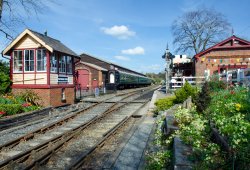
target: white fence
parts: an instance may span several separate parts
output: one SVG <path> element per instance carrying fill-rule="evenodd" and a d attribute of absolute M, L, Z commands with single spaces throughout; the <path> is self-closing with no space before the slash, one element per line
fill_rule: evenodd
<path fill-rule="evenodd" d="M 186 80 L 189 84 L 194 85 L 199 85 L 204 83 L 205 81 L 205 77 L 188 77 L 182 76 L 184 77 L 172 77 L 171 80 L 170 87 L 173 89 L 182 87 L 185 84 Z"/>
<path fill-rule="evenodd" d="M 247 86 L 249 86 L 250 84 L 250 69 L 248 68 L 246 69 L 240 69 L 234 70 L 230 70 L 226 72 L 219 74 L 220 80 L 223 81 L 228 84 L 234 84 L 236 83 L 243 84 Z"/>

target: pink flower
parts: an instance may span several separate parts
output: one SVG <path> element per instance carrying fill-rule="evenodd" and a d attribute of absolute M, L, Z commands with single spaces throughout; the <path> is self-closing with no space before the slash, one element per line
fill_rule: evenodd
<path fill-rule="evenodd" d="M 28 107 L 32 105 L 29 103 L 25 103 L 21 105 L 24 107 Z"/>
<path fill-rule="evenodd" d="M 4 111 L 0 111 L 0 115 L 4 115 L 6 113 Z"/>

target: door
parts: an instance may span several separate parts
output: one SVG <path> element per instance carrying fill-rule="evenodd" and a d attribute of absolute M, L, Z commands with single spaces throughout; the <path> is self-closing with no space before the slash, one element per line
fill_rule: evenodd
<path fill-rule="evenodd" d="M 97 86 L 98 88 L 98 82 L 95 78 L 92 83 L 93 87 L 94 90 Z"/>
<path fill-rule="evenodd" d="M 89 86 L 89 78 L 90 74 L 89 76 L 89 71 L 85 69 L 80 69 L 82 70 L 78 70 L 78 84 L 80 84 L 81 89 L 87 89 Z"/>

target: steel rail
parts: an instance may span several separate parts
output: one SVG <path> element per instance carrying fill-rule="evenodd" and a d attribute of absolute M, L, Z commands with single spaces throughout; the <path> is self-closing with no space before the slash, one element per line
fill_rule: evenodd
<path fill-rule="evenodd" d="M 61 140 L 62 136 L 67 134 L 69 133 L 65 133 L 65 134 L 60 135 L 51 139 L 51 141 L 48 141 L 38 145 L 38 146 L 30 148 L 30 149 L 15 156 L 5 160 L 4 161 L 0 163 L 0 168 L 6 167 L 9 163 L 15 161 L 24 160 L 32 154 L 32 151 L 39 151 L 45 148 L 45 145 L 51 144 L 56 142 L 59 140 Z M 127 104 L 125 102 L 124 104 L 116 108 L 114 108 L 112 107 L 116 105 L 115 104 L 110 107 L 109 109 L 99 116 L 94 118 L 95 119 L 91 119 L 91 124 L 102 118 L 105 115 L 109 113 L 119 109 L 125 105 Z M 8 143 L 7 145 L 10 146 L 15 147 L 13 146 L 17 145 L 17 141 L 30 139 L 31 138 L 33 138 L 35 133 L 31 133 L 23 137 L 16 140 L 15 140 L 16 142 L 13 141 Z M 55 126 L 55 124 L 52 124 L 44 128 L 36 130 L 36 132 L 44 132 L 44 131 L 49 129 L 53 126 Z M 122 100 L 129 97 L 133 95 L 134 94 L 132 94 L 123 98 Z M 89 125 L 88 122 L 86 127 L 83 123 L 82 127 L 83 125 L 85 128 Z M 61 123 L 63 121 L 61 120 L 62 121 L 57 121 L 57 123 Z M 66 118 L 69 119 L 72 117 L 70 116 Z M 90 109 L 91 107 L 87 108 Z M 78 113 L 82 111 L 77 112 Z"/>
<path fill-rule="evenodd" d="M 107 132 L 104 135 L 103 133 L 103 138 L 96 144 L 90 149 L 89 150 L 88 152 L 84 153 L 81 155 L 79 157 L 69 168 L 66 169 L 69 170 L 73 170 L 80 169 L 83 164 L 85 159 L 93 152 L 97 149 L 104 144 L 107 139 L 116 133 L 117 133 L 118 129 L 120 129 L 128 120 L 132 118 L 135 113 L 136 113 L 146 105 L 149 101 L 150 100 L 148 100 L 144 102 L 142 106 L 141 106 L 137 109 L 129 116 L 127 116 L 121 121 L 111 129 Z"/>
<path fill-rule="evenodd" d="M 60 126 L 69 121 L 73 119 L 80 114 L 82 114 L 87 111 L 103 103 L 105 103 L 105 101 L 101 101 L 81 110 L 77 110 L 77 109 L 71 111 L 76 113 L 66 116 L 63 118 L 55 122 L 53 122 L 45 126 L 46 127 L 39 128 L 29 133 L 19 137 L 15 139 L 4 144 L 0 145 L 0 152 L 6 150 L 8 150 L 14 147 L 20 143 L 22 141 L 26 141 L 34 138 L 35 134 L 39 134 L 44 133 L 49 130 L 53 129 L 55 127 Z M 137 93 L 137 90 L 135 93 L 134 91 L 120 100 L 123 100 Z M 108 110 L 109 110 L 116 106 L 119 102 L 115 102 L 113 105 L 108 108 Z"/>

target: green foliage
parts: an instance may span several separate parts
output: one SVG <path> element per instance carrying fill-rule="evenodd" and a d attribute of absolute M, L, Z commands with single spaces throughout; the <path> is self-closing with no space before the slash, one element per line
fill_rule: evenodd
<path fill-rule="evenodd" d="M 161 84 L 161 82 L 165 80 L 165 73 L 163 72 L 159 72 L 158 74 L 154 73 L 146 73 L 146 76 L 152 79 L 153 83 L 157 84 Z"/>
<path fill-rule="evenodd" d="M 27 112 L 39 109 L 40 107 L 36 105 L 32 105 L 31 103 L 27 102 L 20 96 L 14 96 L 10 94 L 2 96 L 0 96 L 0 112 L 5 114 L 1 114 L 0 116 L 6 116 L 16 114 L 23 112 Z"/>
<path fill-rule="evenodd" d="M 226 136 L 230 147 L 232 149 L 235 156 L 235 160 L 241 168 L 239 169 L 243 169 L 250 165 L 250 157 L 249 153 L 250 149 L 249 147 L 250 139 L 250 119 L 249 121 L 250 108 L 247 96 L 247 89 L 240 87 L 235 87 L 230 89 L 218 91 L 213 94 L 212 97 L 211 103 L 206 112 L 210 115 L 210 119 L 214 122 L 217 129 L 218 129 L 222 136 Z"/>
<path fill-rule="evenodd" d="M 152 153 L 148 153 L 146 152 L 147 157 L 146 158 L 147 164 L 146 169 L 151 170 L 158 170 L 165 169 L 170 166 L 171 159 L 172 157 L 172 153 L 170 149 L 168 148 L 167 147 L 166 143 L 164 142 L 166 137 L 164 135 L 161 130 L 161 127 L 165 118 L 166 117 L 161 117 L 163 118 L 158 119 L 156 123 L 156 130 L 154 134 L 154 143 L 156 147 Z"/>
<path fill-rule="evenodd" d="M 188 82 L 185 82 L 184 86 L 183 87 L 179 89 L 174 92 L 176 97 L 175 101 L 173 102 L 178 103 L 183 103 L 189 96 L 194 97 L 197 92 L 197 89 L 196 88 L 191 86 Z"/>
<path fill-rule="evenodd" d="M 9 75 L 9 67 L 7 62 L 4 62 L 0 60 L 0 94 L 4 94 L 10 92 L 11 88 L 10 90 L 11 83 Z"/>
<path fill-rule="evenodd" d="M 40 100 L 41 100 L 39 96 L 31 90 L 26 90 L 26 91 L 20 94 L 20 97 L 25 101 L 32 104 L 32 105 L 39 106 L 39 104 Z"/>
<path fill-rule="evenodd" d="M 170 162 L 171 154 L 171 152 L 167 150 L 163 151 L 160 151 L 152 154 L 147 157 L 148 164 L 147 165 L 146 169 L 149 170 L 161 170 L 166 167 L 166 164 Z M 166 162 L 167 161 L 169 162 Z"/>
<path fill-rule="evenodd" d="M 10 70 L 9 65 L 10 64 L 1 60 L 0 61 L 0 72 L 3 73 L 7 74 L 8 75 Z"/>
<path fill-rule="evenodd" d="M 193 100 L 196 106 L 197 112 L 201 113 L 204 112 L 209 105 L 211 100 L 210 93 L 210 89 L 208 83 L 209 82 L 205 82 L 203 86 L 202 85 L 202 90 L 198 93 L 199 94 L 195 96 Z"/>
<path fill-rule="evenodd" d="M 176 133 L 182 140 L 185 143 L 192 146 L 193 150 L 193 152 L 192 159 L 197 163 L 195 164 L 201 166 L 205 169 L 215 169 L 217 168 L 213 166 L 215 165 L 220 165 L 224 164 L 223 155 L 220 154 L 220 146 L 214 143 L 210 140 L 209 125 L 208 120 L 207 120 L 201 115 L 196 112 L 196 108 L 193 107 L 191 110 L 179 108 L 175 113 L 174 116 L 178 123 L 179 129 Z"/>
<path fill-rule="evenodd" d="M 208 83 L 209 89 L 211 89 L 213 91 L 217 91 L 221 90 L 226 89 L 227 86 L 225 82 L 221 81 L 220 81 L 218 76 L 212 76 L 209 82 Z"/>
<path fill-rule="evenodd" d="M 176 98 L 175 96 L 169 96 L 171 97 L 167 97 L 160 99 L 159 99 L 155 102 L 156 108 L 157 113 L 159 111 L 163 111 L 168 109 L 175 104 L 174 103 L 174 102 Z"/>
<path fill-rule="evenodd" d="M 11 115 L 23 112 L 23 108 L 21 104 L 0 104 L 0 111 L 7 113 L 5 114 L 7 115 Z"/>

